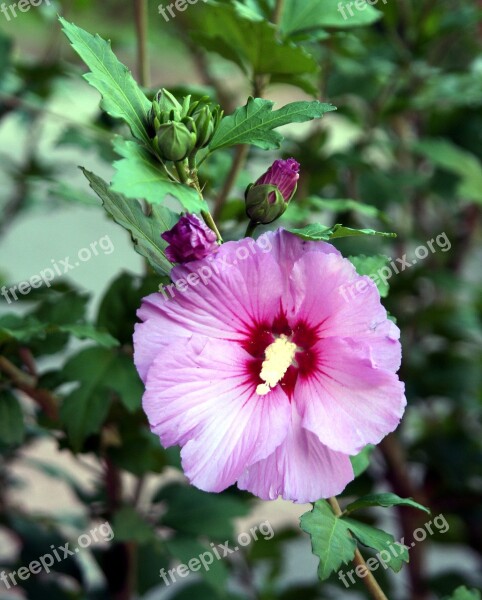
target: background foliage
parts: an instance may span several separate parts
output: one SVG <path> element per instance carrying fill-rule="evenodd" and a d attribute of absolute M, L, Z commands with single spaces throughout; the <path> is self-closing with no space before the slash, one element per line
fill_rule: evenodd
<path fill-rule="evenodd" d="M 133 4 L 75 0 L 41 5 L 8 21 L 0 13 L 0 97 L 2 284 L 18 284 L 17 256 L 5 250 L 25 219 L 37 216 L 52 258 L 78 251 L 53 218 L 60 210 L 72 215 L 68 228 L 86 228 L 93 218 L 101 223 L 101 234 L 112 229 L 77 165 L 99 172 L 125 192 L 124 160 L 134 161 L 139 171 L 129 170 L 131 196 L 155 200 L 158 188 L 146 188 L 143 164 L 125 143 L 116 156 L 111 145 L 116 134 L 129 135 L 123 123 L 99 110 L 98 97 L 79 76 L 85 69 L 60 32 L 56 11 L 85 29 L 111 39 L 116 53 L 132 69 L 150 96 L 161 86 L 179 94 L 212 95 L 229 114 L 245 103 L 247 94 L 276 101 L 275 110 L 290 102 L 315 98 L 338 107 L 319 122 L 287 125 L 279 136 L 268 131 L 256 147 L 239 146 L 242 136 L 227 143 L 222 131 L 216 135 L 220 149 L 201 171 L 205 192 L 227 239 L 241 235 L 245 227 L 243 190 L 276 156 L 293 156 L 303 165 L 300 186 L 282 224 L 297 228 L 319 221 L 325 224 L 396 232 L 399 237 L 350 238 L 333 241 L 346 255 L 375 254 L 413 259 L 415 249 L 445 232 L 452 247 L 435 252 L 391 278 L 386 305 L 402 330 L 404 354 L 401 377 L 406 382 L 409 407 L 401 427 L 370 454 L 368 469 L 344 492 L 347 499 L 381 490 L 411 497 L 446 517 L 451 529 L 414 546 L 401 576 L 381 578 L 390 598 L 447 598 L 459 586 L 480 587 L 482 540 L 481 316 L 480 241 L 482 102 L 481 6 L 474 0 L 389 0 L 342 17 L 334 0 L 285 0 L 281 13 L 270 0 L 199 2 L 166 23 L 154 2 L 148 3 L 150 73 L 139 67 Z M 52 573 L 22 583 L 24 597 L 70 599 L 164 597 L 158 569 L 196 556 L 212 542 L 230 540 L 246 521 L 260 522 L 258 501 L 234 489 L 213 496 L 187 486 L 179 473 L 179 453 L 162 449 L 149 431 L 140 406 L 142 387 L 132 364 L 132 331 L 141 297 L 158 288 L 160 278 L 137 261 L 126 272 L 118 246 L 131 243 L 120 234 L 108 282 L 100 258 L 86 263 L 84 274 L 100 282 L 96 287 L 78 281 L 76 271 L 9 304 L 0 299 L 0 495 L 1 569 L 14 570 L 104 519 L 114 524 L 114 541 L 56 565 Z M 274 539 L 259 542 L 168 590 L 171 598 L 230 599 L 350 598 L 365 593 L 359 584 L 347 591 L 335 577 L 317 582 L 308 536 L 299 532 L 297 517 L 311 507 L 286 509 L 276 502 L 262 509 L 276 525 Z M 398 506 L 396 520 L 386 524 L 386 513 L 366 507 L 362 519 L 383 526 L 406 543 L 428 517 L 407 506 Z M 28 502 L 29 487 L 38 477 L 44 486 L 56 480 L 70 490 L 70 501 L 52 512 L 48 502 L 34 509 Z M 36 244 L 22 238 L 15 248 L 34 260 Z M 150 232 L 167 227 L 166 213 L 153 213 Z M 454 599 L 477 598 L 477 593 L 458 591 Z M 153 250 L 142 241 L 136 248 L 144 256 Z M 107 207 L 107 212 L 119 223 L 115 203 Z"/>

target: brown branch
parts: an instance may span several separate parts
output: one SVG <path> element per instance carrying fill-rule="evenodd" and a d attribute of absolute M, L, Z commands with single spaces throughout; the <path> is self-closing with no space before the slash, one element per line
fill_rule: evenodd
<path fill-rule="evenodd" d="M 23 371 L 10 362 L 6 357 L 0 356 L 0 370 L 9 377 L 14 387 L 28 395 L 31 399 L 35 401 L 50 419 L 57 421 L 59 417 L 58 406 L 58 400 L 49 390 L 36 387 L 37 382 L 37 378 Z"/>
<path fill-rule="evenodd" d="M 427 600 L 430 593 L 424 574 L 425 558 L 425 549 L 423 544 L 419 544 L 413 537 L 413 532 L 419 527 L 423 525 L 423 516 L 409 507 L 399 506 L 398 511 L 405 544 L 410 547 L 412 542 L 416 542 L 410 551 L 410 561 L 408 565 L 408 571 L 411 588 L 411 600 Z M 412 481 L 408 468 L 404 450 L 396 434 L 392 432 L 378 445 L 387 465 L 386 476 L 394 492 L 401 497 L 411 497 L 421 504 L 427 504 L 427 500 L 421 490 L 416 487 Z"/>

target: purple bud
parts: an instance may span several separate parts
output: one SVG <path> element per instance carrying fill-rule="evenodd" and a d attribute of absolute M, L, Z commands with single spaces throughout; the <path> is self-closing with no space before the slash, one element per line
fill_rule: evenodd
<path fill-rule="evenodd" d="M 296 189 L 299 176 L 300 165 L 295 159 L 290 158 L 286 160 L 275 160 L 272 166 L 255 182 L 254 186 L 267 184 L 276 186 L 280 191 L 286 203 L 290 201 Z M 274 202 L 276 197 L 272 194 L 273 198 L 270 197 L 270 201 Z"/>
<path fill-rule="evenodd" d="M 161 237 L 169 244 L 165 251 L 167 257 L 171 262 L 180 263 L 186 263 L 192 261 L 201 259 L 213 253 L 218 249 L 217 238 L 216 234 L 202 221 L 195 214 L 188 214 L 181 217 L 177 224 L 170 230 L 163 233 Z"/>

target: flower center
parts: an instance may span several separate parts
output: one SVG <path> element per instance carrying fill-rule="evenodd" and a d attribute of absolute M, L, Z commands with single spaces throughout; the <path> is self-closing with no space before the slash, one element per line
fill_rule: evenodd
<path fill-rule="evenodd" d="M 283 334 L 265 349 L 265 359 L 262 364 L 260 377 L 265 383 L 257 385 L 256 393 L 261 396 L 269 393 L 271 389 L 279 383 L 292 363 L 298 349 L 296 344 L 288 340 L 287 336 Z"/>

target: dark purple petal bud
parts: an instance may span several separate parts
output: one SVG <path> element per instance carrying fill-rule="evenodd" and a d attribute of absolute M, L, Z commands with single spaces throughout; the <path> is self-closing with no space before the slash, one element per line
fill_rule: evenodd
<path fill-rule="evenodd" d="M 170 230 L 163 233 L 161 237 L 169 244 L 165 251 L 167 257 L 171 262 L 178 263 L 184 263 L 204 258 L 218 250 L 217 235 L 200 219 L 195 214 L 188 214 L 181 217 L 177 224 Z"/>
<path fill-rule="evenodd" d="M 256 223 L 269 224 L 281 216 L 286 210 L 290 201 L 296 190 L 299 177 L 299 164 L 295 159 L 291 158 L 286 160 L 276 160 L 270 168 L 252 185 L 248 186 L 245 194 L 246 204 L 246 212 L 250 219 Z"/>
<path fill-rule="evenodd" d="M 286 160 L 275 160 L 272 166 L 255 182 L 254 186 L 267 184 L 276 186 L 280 191 L 284 199 L 287 203 L 291 200 L 296 190 L 299 174 L 300 165 L 295 159 L 290 158 Z"/>

